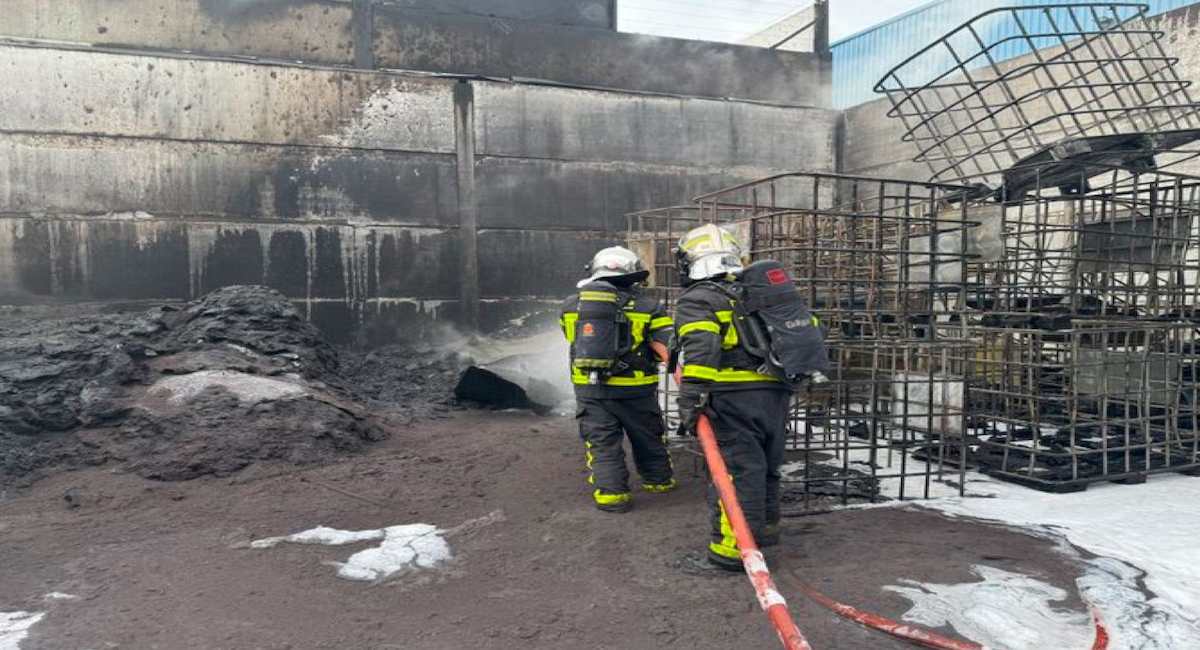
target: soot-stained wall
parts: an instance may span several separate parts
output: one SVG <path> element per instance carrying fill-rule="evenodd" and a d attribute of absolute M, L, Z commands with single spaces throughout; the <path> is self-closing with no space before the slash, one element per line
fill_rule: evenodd
<path fill-rule="evenodd" d="M 808 106 L 830 106 L 831 62 L 829 56 L 615 32 L 616 0 L 170 0 L 77 0 L 49 3 L 44 0 L 4 0 L 0 17 L 0 37 L 81 43 L 110 48 L 152 50 L 271 59 L 288 62 L 545 80 L 565 84 L 686 95 L 739 98 Z"/>
<path fill-rule="evenodd" d="M 0 43 L 0 221 L 0 305 L 183 300 L 231 283 L 265 283 L 286 293 L 335 341 L 378 344 L 410 336 L 439 321 L 491 329 L 532 310 L 550 307 L 571 289 L 594 249 L 619 240 L 627 211 L 678 203 L 705 191 L 783 170 L 833 168 L 835 113 L 827 109 L 697 97 L 452 78 L 350 68 L 353 46 L 311 51 L 337 54 L 321 64 L 254 61 L 118 46 L 121 36 L 103 50 L 46 43 Z M 352 18 L 352 2 L 283 2 L 296 30 L 273 41 L 263 36 L 283 27 L 215 36 L 211 43 L 301 48 L 310 10 L 326 22 Z M 164 3 L 138 0 L 95 1 L 21 22 L 0 16 L 0 34 L 20 25 L 58 25 L 68 31 L 93 21 L 86 12 L 139 3 L 163 12 Z M 143 26 L 154 48 L 177 49 L 197 35 L 162 24 Z M 175 9 L 195 18 L 202 32 L 218 24 L 208 0 L 183 0 Z M 123 30 L 112 19 L 103 37 Z"/>

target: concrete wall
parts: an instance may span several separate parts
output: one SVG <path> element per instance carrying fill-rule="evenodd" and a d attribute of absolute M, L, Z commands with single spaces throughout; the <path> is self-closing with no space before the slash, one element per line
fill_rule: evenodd
<path fill-rule="evenodd" d="M 441 14 L 480 16 L 505 20 L 518 20 L 550 24 L 614 30 L 617 0 L 382 0 L 377 4 L 403 9 L 433 12 Z"/>
<path fill-rule="evenodd" d="M 682 202 L 700 192 L 791 168 L 833 169 L 835 112 L 821 109 L 511 83 L 430 78 L 380 72 L 38 46 L 0 45 L 0 219 L 0 304 L 184 300 L 229 283 L 265 283 L 286 293 L 335 340 L 376 344 L 409 335 L 435 322 L 477 322 L 486 329 L 553 302 L 569 291 L 595 248 L 620 239 L 624 212 Z"/>
<path fill-rule="evenodd" d="M 841 163 L 846 173 L 916 180 L 928 180 L 931 171 L 926 164 L 912 162 L 918 151 L 912 143 L 901 142 L 904 131 L 902 122 L 898 119 L 886 117 L 891 103 L 885 98 L 847 109 L 844 114 L 844 137 L 841 149 Z M 1181 59 L 1176 67 L 1181 78 L 1194 83 L 1200 81 L 1200 49 L 1195 46 L 1197 36 L 1200 36 L 1200 5 L 1194 5 L 1167 13 L 1156 19 L 1157 26 L 1164 32 L 1163 44 L 1167 54 Z M 1044 78 L 1030 76 L 1027 90 L 1032 93 L 1047 83 Z M 1008 69 L 1033 60 L 1032 55 L 1005 62 L 1003 68 Z M 1172 170 L 1198 173 L 1200 169 L 1195 163 Z M 1035 112 L 1027 113 L 1033 121 L 1042 116 Z M 1197 91 L 1194 84 L 1190 92 L 1195 100 Z"/>
<path fill-rule="evenodd" d="M 187 299 L 228 283 L 264 282 L 285 292 L 332 335 L 347 341 L 359 334 L 386 339 L 390 333 L 371 331 L 430 315 L 451 316 L 461 293 L 456 271 L 461 266 L 452 81 L 408 78 L 370 73 L 6 46 L 0 48 L 0 102 L 7 107 L 0 119 L 0 302 Z"/>
<path fill-rule="evenodd" d="M 762 48 L 612 32 L 588 32 L 532 22 L 504 21 L 469 15 L 442 15 L 395 7 L 378 7 L 375 12 L 374 58 L 378 67 L 547 80 L 573 85 L 712 97 L 726 97 L 809 106 L 829 107 L 829 60 L 812 53 L 773 51 Z"/>
<path fill-rule="evenodd" d="M 697 194 L 786 170 L 805 168 L 831 170 L 834 163 L 833 128 L 838 115 L 829 110 L 788 108 L 703 99 L 637 95 L 578 89 L 483 82 L 475 84 L 476 166 L 479 217 L 480 285 L 485 321 L 489 315 L 488 301 L 539 292 L 549 285 L 557 295 L 565 294 L 580 276 L 582 266 L 599 245 L 622 239 L 625 212 L 682 203 Z"/>
<path fill-rule="evenodd" d="M 95 45 L 108 48 L 190 52 L 207 55 L 248 57 L 370 69 L 382 68 L 467 75 L 548 80 L 562 84 L 711 97 L 729 97 L 807 106 L 829 106 L 830 60 L 809 53 L 773 52 L 759 48 L 620 33 L 615 32 L 615 0 L 170 0 L 72 0 L 64 3 L 39 0 L 4 0 L 0 14 L 0 37 L 57 41 Z"/>
<path fill-rule="evenodd" d="M 199 53 L 255 56 L 329 64 L 353 65 L 357 38 L 371 39 L 369 25 L 372 6 L 442 15 L 469 15 L 505 21 L 527 21 L 587 28 L 614 29 L 615 0 L 169 0 L 73 0 L 55 3 L 44 0 L 5 0 L 0 18 L 0 34 L 6 36 L 153 49 L 188 50 Z M 357 12 L 368 27 L 355 34 Z"/>
<path fill-rule="evenodd" d="M 354 59 L 353 10 L 351 0 L 76 0 L 60 2 L 41 0 L 5 0 L 0 17 L 0 35 L 115 46 L 130 46 L 149 49 L 188 50 L 199 53 L 258 56 L 330 64 L 352 64 Z"/>

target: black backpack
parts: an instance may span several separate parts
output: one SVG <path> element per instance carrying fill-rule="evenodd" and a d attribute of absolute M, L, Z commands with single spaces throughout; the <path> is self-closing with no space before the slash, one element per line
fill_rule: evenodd
<path fill-rule="evenodd" d="M 783 265 L 775 260 L 764 260 L 749 265 L 737 276 L 739 281 L 730 288 L 734 304 L 734 322 L 742 347 L 751 355 L 763 361 L 767 372 L 789 383 L 797 383 L 814 374 L 830 372 L 830 364 L 822 329 L 797 289 L 792 278 Z"/>
<path fill-rule="evenodd" d="M 572 365 L 585 374 L 602 377 L 623 372 L 628 366 L 622 360 L 630 351 L 633 344 L 630 323 L 624 309 L 630 298 L 607 284 L 591 283 L 581 288 L 577 309 L 578 316 L 575 326 Z"/>

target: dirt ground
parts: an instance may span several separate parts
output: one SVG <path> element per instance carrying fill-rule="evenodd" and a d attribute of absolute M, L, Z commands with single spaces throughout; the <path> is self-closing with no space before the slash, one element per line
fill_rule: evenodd
<path fill-rule="evenodd" d="M 20 648 L 24 650 L 132 648 L 197 649 L 722 648 L 778 648 L 744 576 L 690 576 L 674 566 L 679 556 L 705 544 L 704 480 L 687 456 L 676 459 L 683 488 L 669 495 L 637 495 L 635 511 L 621 516 L 593 510 L 583 483 L 582 452 L 572 419 L 468 410 L 440 421 L 407 425 L 368 451 L 326 466 L 298 470 L 282 464 L 258 465 L 231 478 L 162 483 L 98 468 L 60 474 L 0 497 L 0 611 L 47 611 Z M 1043 541 L 1016 532 L 908 508 L 875 508 L 788 519 L 783 547 L 767 557 L 801 627 L 817 650 L 867 650 L 911 647 L 840 619 L 805 599 L 795 588 L 798 573 L 837 599 L 896 618 L 908 608 L 905 599 L 880 589 L 905 578 L 949 583 L 974 581 L 969 566 L 982 563 L 1034 576 L 1074 593 L 1078 568 Z M 248 549 L 247 541 L 325 525 L 354 531 L 423 521 L 447 529 L 491 514 L 492 518 L 448 537 L 456 559 L 444 569 L 373 584 L 342 580 L 328 564 L 370 544 L 341 547 L 285 545 L 265 550 Z M 46 601 L 50 592 L 75 594 L 81 599 Z M 1062 606 L 1083 611 L 1078 600 Z"/>

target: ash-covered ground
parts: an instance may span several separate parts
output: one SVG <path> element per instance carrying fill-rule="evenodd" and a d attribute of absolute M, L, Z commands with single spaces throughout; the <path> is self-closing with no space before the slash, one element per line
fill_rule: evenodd
<path fill-rule="evenodd" d="M 51 318 L 17 309 L 0 314 L 0 485 L 24 485 L 59 470 L 102 465 L 153 479 L 184 480 L 206 475 L 228 475 L 256 462 L 277 460 L 304 465 L 354 452 L 389 435 L 389 424 L 443 417 L 457 406 L 453 391 L 458 377 L 472 359 L 444 341 L 364 351 L 332 348 L 281 294 L 263 286 L 226 287 L 186 305 L 165 306 L 138 313 L 113 313 Z"/>

